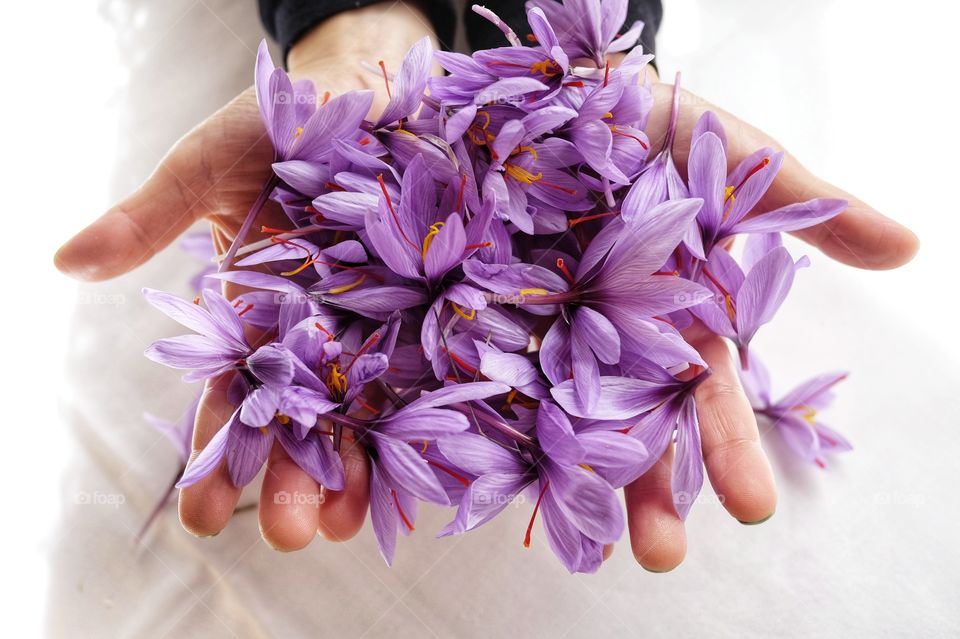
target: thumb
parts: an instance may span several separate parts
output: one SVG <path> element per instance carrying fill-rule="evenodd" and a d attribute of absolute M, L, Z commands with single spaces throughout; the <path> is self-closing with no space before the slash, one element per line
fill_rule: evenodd
<path fill-rule="evenodd" d="M 210 186 L 209 176 L 203 167 L 199 137 L 194 131 L 181 139 L 170 151 L 143 185 L 71 239 L 59 249 L 54 259 L 56 267 L 64 273 L 81 280 L 97 281 L 119 276 L 146 262 L 170 243 L 207 211 L 202 201 Z"/>

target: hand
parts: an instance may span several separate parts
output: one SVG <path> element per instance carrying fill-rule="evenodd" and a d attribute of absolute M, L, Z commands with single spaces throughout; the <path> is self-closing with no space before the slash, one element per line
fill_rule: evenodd
<path fill-rule="evenodd" d="M 167 154 L 150 178 L 137 190 L 64 245 L 54 259 L 59 270 L 84 281 L 114 278 L 144 263 L 200 219 L 210 220 L 218 252 L 225 252 L 272 171 L 273 151 L 258 112 L 255 92 L 252 86 L 183 137 Z M 380 114 L 388 99 L 382 79 L 360 67 L 362 61 L 374 64 L 383 59 L 388 70 L 396 71 L 410 46 L 431 32 L 426 17 L 406 3 L 383 4 L 337 14 L 312 30 L 291 49 L 288 60 L 292 79 L 313 79 L 319 95 L 329 90 L 333 96 L 353 89 L 374 89 L 375 97 L 371 113 Z M 276 444 L 269 458 L 260 501 L 260 527 L 265 541 L 277 550 L 294 550 L 306 546 L 319 531 L 327 539 L 346 540 L 361 528 L 367 510 L 368 472 L 366 456 L 360 447 L 345 442 L 342 452 L 347 484 L 342 492 L 326 492 L 320 505 L 320 487 Z M 233 486 L 224 466 L 180 494 L 180 519 L 187 530 L 202 537 L 217 534 L 226 526 L 236 506 L 241 491 Z M 193 440 L 194 459 L 236 409 L 226 398 L 229 375 L 207 382 L 197 418 Z M 282 213 L 269 203 L 257 221 L 269 225 L 272 217 L 282 221 Z M 280 501 L 273 496 L 285 493 L 297 497 Z"/>
<path fill-rule="evenodd" d="M 709 480 L 730 514 L 744 524 L 761 523 L 774 514 L 777 498 L 771 467 L 761 447 L 757 421 L 740 384 L 737 367 L 724 340 L 697 326 L 683 333 L 686 340 L 697 349 L 713 373 L 696 391 L 703 455 Z M 873 270 L 892 269 L 907 263 L 918 250 L 918 240 L 911 231 L 849 194 L 811 174 L 788 152 L 776 179 L 757 209 L 763 211 L 818 197 L 848 199 L 849 207 L 841 215 L 817 226 L 797 232 L 797 236 L 844 264 Z M 673 569 L 683 560 L 686 549 L 685 527 L 674 509 L 671 488 L 672 453 L 670 449 L 649 472 L 624 489 L 632 549 L 637 561 L 648 570 L 661 572 Z M 783 150 L 771 137 L 687 92 L 683 93 L 673 157 L 684 174 L 693 128 L 703 111 L 715 111 L 727 131 L 736 131 L 738 136 L 728 139 L 728 162 L 731 169 L 746 156 L 765 146 Z M 652 149 L 658 149 L 666 133 L 673 87 L 656 81 L 654 88 L 655 108 L 648 129 Z"/>

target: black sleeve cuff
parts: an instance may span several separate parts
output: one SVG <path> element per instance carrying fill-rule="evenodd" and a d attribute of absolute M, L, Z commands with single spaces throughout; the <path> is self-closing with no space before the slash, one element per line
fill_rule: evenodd
<path fill-rule="evenodd" d="M 638 20 L 643 21 L 644 25 L 640 40 L 644 51 L 648 53 L 655 53 L 655 36 L 662 19 L 663 10 L 660 0 L 632 0 L 629 4 L 624 30 Z M 465 19 L 466 32 L 471 48 L 475 50 L 508 46 L 503 34 L 499 29 L 484 18 L 474 13 L 471 9 L 473 2 L 467 0 Z M 517 0 L 489 0 L 481 3 L 495 13 L 517 33 L 523 43 L 527 41 L 525 37 L 530 31 L 527 21 L 525 3 Z"/>
<path fill-rule="evenodd" d="M 285 59 L 290 49 L 297 40 L 313 27 L 332 15 L 345 11 L 375 4 L 384 0 L 258 0 L 261 20 L 267 32 L 282 47 Z M 418 0 L 417 4 L 425 13 L 431 21 L 439 42 L 445 47 L 453 42 L 455 27 L 455 11 L 451 0 Z"/>

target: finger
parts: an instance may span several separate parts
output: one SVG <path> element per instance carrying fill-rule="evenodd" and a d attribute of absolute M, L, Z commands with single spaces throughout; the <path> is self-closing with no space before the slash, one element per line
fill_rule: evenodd
<path fill-rule="evenodd" d="M 351 434 L 344 433 L 340 454 L 343 462 L 345 477 L 345 485 L 342 491 L 325 491 L 319 510 L 319 525 L 318 530 L 321 536 L 330 541 L 345 541 L 356 535 L 364 523 L 369 501 L 369 462 L 363 446 L 354 440 Z"/>
<path fill-rule="evenodd" d="M 224 460 L 214 471 L 196 483 L 181 490 L 179 497 L 179 514 L 182 525 L 189 532 L 198 536 L 208 536 L 217 534 L 226 526 L 237 504 L 241 491 L 233 485 Z M 227 398 L 227 390 L 232 379 L 232 374 L 226 374 L 207 382 L 198 410 L 194 429 L 192 462 L 215 434 L 226 425 L 236 408 Z"/>
<path fill-rule="evenodd" d="M 62 272 L 82 280 L 102 280 L 120 275 L 147 261 L 188 228 L 206 209 L 203 198 L 207 191 L 209 179 L 201 161 L 202 151 L 199 134 L 191 133 L 178 142 L 139 189 L 116 205 L 60 248 L 55 257 L 55 264 Z"/>
<path fill-rule="evenodd" d="M 769 518 L 775 512 L 777 496 L 771 466 L 761 446 L 757 424 L 752 408 L 742 389 L 729 348 L 722 338 L 703 331 L 691 341 L 711 369 L 711 374 L 696 390 L 695 397 L 701 432 L 701 442 L 707 474 L 715 491 L 730 514 L 743 523 L 759 523 Z"/>
<path fill-rule="evenodd" d="M 293 461 L 279 443 L 275 441 L 268 460 L 261 490 L 259 518 L 261 534 L 265 542 L 276 550 L 293 551 L 306 547 L 315 536 L 318 525 L 318 507 L 320 488 L 316 481 Z"/>
<path fill-rule="evenodd" d="M 615 544 L 605 544 L 603 551 L 603 561 L 605 561 L 611 557 L 613 553 L 615 548 Z"/>
<path fill-rule="evenodd" d="M 671 445 L 665 453 L 644 475 L 625 487 L 624 491 L 628 525 L 632 551 L 637 562 L 648 571 L 665 572 L 673 569 L 683 561 L 686 550 L 686 537 L 684 525 L 674 506 L 672 492 L 672 467 L 673 453 Z"/>
<path fill-rule="evenodd" d="M 848 265 L 869 269 L 890 269 L 906 263 L 916 254 L 919 246 L 917 236 L 904 226 L 880 213 L 866 203 L 812 174 L 787 152 L 776 179 L 758 206 L 758 211 L 768 211 L 782 206 L 815 198 L 837 198 L 849 200 L 849 208 L 825 223 L 795 233 L 798 237 L 820 249 L 830 257 Z M 677 134 L 673 149 L 679 166 L 685 167 L 691 141 L 691 132 L 702 114 L 707 110 L 715 112 L 721 121 L 727 134 L 727 152 L 728 168 L 732 169 L 742 160 L 762 147 L 784 150 L 772 137 L 691 93 L 682 92 Z M 672 96 L 672 85 L 656 84 L 654 90 L 657 107 L 652 114 L 650 128 L 662 142 L 666 132 Z"/>

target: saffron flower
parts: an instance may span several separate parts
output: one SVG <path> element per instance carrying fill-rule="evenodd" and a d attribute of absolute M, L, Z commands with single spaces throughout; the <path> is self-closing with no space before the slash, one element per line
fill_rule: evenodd
<path fill-rule="evenodd" d="M 853 447 L 841 434 L 819 421 L 818 413 L 829 405 L 833 398 L 833 387 L 848 376 L 846 372 L 824 374 L 806 381 L 775 402 L 771 397 L 771 386 L 769 373 L 761 361 L 751 352 L 748 370 L 741 370 L 741 380 L 756 414 L 768 419 L 791 451 L 800 458 L 822 468 L 826 467 L 825 454 L 850 451 Z"/>

